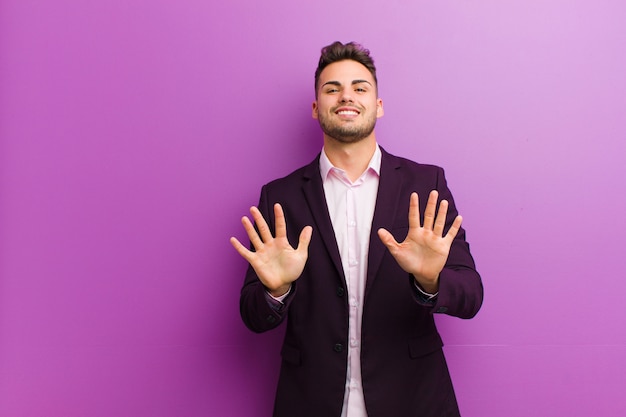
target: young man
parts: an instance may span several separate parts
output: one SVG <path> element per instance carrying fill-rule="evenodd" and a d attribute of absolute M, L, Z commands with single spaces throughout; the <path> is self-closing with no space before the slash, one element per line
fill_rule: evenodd
<path fill-rule="evenodd" d="M 370 52 L 357 44 L 336 42 L 323 48 L 315 79 L 316 99 L 311 108 L 323 131 L 323 150 L 312 163 L 263 187 L 258 207 L 250 208 L 253 222 L 245 216 L 242 221 L 254 250 L 249 250 L 233 237 L 230 242 L 250 264 L 241 293 L 240 308 L 244 324 L 256 333 L 273 329 L 287 318 L 287 328 L 281 353 L 282 363 L 274 410 L 275 417 L 412 417 L 459 416 L 459 411 L 432 313 L 444 313 L 463 318 L 472 318 L 482 305 L 482 284 L 465 239 L 465 234 L 441 167 L 419 164 L 391 155 L 377 145 L 374 129 L 377 119 L 383 115 L 383 101 L 378 97 L 376 71 Z"/>

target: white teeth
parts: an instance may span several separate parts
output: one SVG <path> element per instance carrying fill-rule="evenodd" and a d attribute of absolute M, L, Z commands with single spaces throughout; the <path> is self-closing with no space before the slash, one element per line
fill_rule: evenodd
<path fill-rule="evenodd" d="M 355 111 L 349 111 L 345 110 L 343 111 L 339 111 L 338 114 L 343 115 L 356 115 L 359 113 Z"/>

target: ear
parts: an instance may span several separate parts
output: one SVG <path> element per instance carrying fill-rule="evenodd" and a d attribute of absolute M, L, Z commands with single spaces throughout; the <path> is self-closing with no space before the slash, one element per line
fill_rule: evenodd
<path fill-rule="evenodd" d="M 312 104 L 312 116 L 314 119 L 318 119 L 318 108 L 317 101 L 314 101 Z"/>
<path fill-rule="evenodd" d="M 384 114 L 383 102 L 381 98 L 377 99 L 377 118 L 379 118 L 383 116 Z"/>

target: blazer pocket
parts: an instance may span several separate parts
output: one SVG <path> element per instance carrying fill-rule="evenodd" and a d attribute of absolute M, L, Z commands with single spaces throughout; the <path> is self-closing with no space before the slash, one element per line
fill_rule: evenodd
<path fill-rule="evenodd" d="M 294 347 L 287 345 L 283 345 L 281 352 L 281 356 L 284 361 L 293 365 L 301 365 L 301 354 L 300 350 Z"/>
<path fill-rule="evenodd" d="M 441 338 L 438 333 L 432 333 L 427 335 L 416 337 L 409 340 L 409 354 L 412 359 L 418 358 L 427 355 L 440 349 L 444 346 Z"/>

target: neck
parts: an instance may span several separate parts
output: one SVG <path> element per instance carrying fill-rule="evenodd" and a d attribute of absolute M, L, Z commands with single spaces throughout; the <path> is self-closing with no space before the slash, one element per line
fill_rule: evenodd
<path fill-rule="evenodd" d="M 349 178 L 354 181 L 360 177 L 367 168 L 370 161 L 376 150 L 376 141 L 373 133 L 371 136 L 358 142 L 346 144 L 325 136 L 324 139 L 324 150 L 330 161 L 334 166 L 347 172 Z"/>

